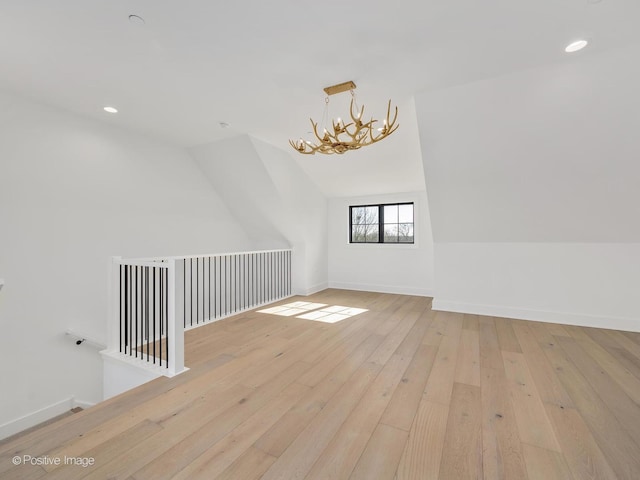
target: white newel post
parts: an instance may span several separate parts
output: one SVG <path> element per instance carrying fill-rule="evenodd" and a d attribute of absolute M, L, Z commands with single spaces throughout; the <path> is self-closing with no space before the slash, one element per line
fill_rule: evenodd
<path fill-rule="evenodd" d="M 169 366 L 169 374 L 174 375 L 180 373 L 184 370 L 184 321 L 183 317 L 184 293 L 182 288 L 177 284 L 183 277 L 184 264 L 182 260 L 172 258 L 168 260 L 168 323 L 167 328 L 168 338 Z"/>
<path fill-rule="evenodd" d="M 107 334 L 107 351 L 114 352 L 118 351 L 119 347 L 120 333 L 120 288 L 120 262 L 122 257 L 118 256 L 112 256 L 109 262 L 108 268 L 109 282 L 109 290 Z"/>

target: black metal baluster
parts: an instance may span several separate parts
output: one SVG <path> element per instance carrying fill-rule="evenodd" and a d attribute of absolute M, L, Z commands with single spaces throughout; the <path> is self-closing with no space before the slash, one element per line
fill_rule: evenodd
<path fill-rule="evenodd" d="M 124 284 L 123 277 L 123 265 L 120 265 L 119 272 L 119 332 L 119 352 L 122 353 L 122 338 L 124 329 L 123 326 L 123 288 Z"/>
<path fill-rule="evenodd" d="M 129 291 L 128 295 L 129 303 L 128 328 L 128 348 L 129 356 L 133 354 L 131 346 L 132 346 L 133 309 L 133 301 L 132 278 L 132 267 L 130 264 L 128 267 L 128 287 Z"/>
<path fill-rule="evenodd" d="M 183 327 L 186 328 L 186 275 L 186 259 L 183 259 L 183 312 Z"/>
<path fill-rule="evenodd" d="M 227 266 L 228 262 L 228 258 L 225 254 L 224 261 L 224 303 L 225 303 L 224 307 L 225 317 L 228 313 L 228 307 L 229 303 L 228 301 L 229 289 L 227 285 L 228 285 L 228 277 L 227 272 L 228 268 Z"/>
<path fill-rule="evenodd" d="M 217 318 L 217 306 L 216 302 L 217 298 L 217 292 L 219 285 L 216 281 L 217 263 L 217 257 L 214 257 L 214 292 L 213 290 L 214 298 L 214 318 Z"/>
<path fill-rule="evenodd" d="M 202 319 L 203 324 L 205 321 L 205 316 L 206 312 L 205 305 L 205 269 L 206 271 L 205 258 L 203 257 L 197 260 L 202 262 L 201 277 L 201 284 L 200 291 L 201 295 L 200 300 L 200 305 L 198 310 L 202 309 Z"/>
<path fill-rule="evenodd" d="M 156 267 L 153 267 L 153 271 L 152 276 L 153 276 L 152 285 L 152 314 L 153 336 L 153 362 L 155 365 L 156 359 Z"/>
<path fill-rule="evenodd" d="M 149 361 L 149 302 L 149 277 L 150 267 L 145 267 L 145 303 L 146 307 L 145 312 L 146 330 L 146 334 L 145 339 L 147 343 L 147 361 Z"/>
<path fill-rule="evenodd" d="M 160 270 L 160 346 L 159 344 L 160 350 L 160 356 L 159 358 L 160 366 L 162 366 L 162 337 L 164 334 L 164 316 L 165 318 L 164 303 L 165 292 L 164 273 L 165 269 L 164 268 Z"/>
<path fill-rule="evenodd" d="M 134 303 L 135 307 L 135 338 L 134 340 L 135 356 L 137 359 L 138 350 L 137 345 L 138 347 L 138 306 L 139 308 L 138 301 L 138 266 L 135 266 L 134 282 L 135 284 L 135 299 Z"/>

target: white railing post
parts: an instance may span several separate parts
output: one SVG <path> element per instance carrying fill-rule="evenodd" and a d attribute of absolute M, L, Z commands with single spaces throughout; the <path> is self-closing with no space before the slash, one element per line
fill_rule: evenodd
<path fill-rule="evenodd" d="M 168 262 L 168 311 L 167 334 L 168 338 L 167 347 L 169 355 L 169 374 L 173 376 L 184 371 L 184 330 L 183 307 L 184 303 L 183 290 L 178 283 L 182 281 L 184 265 L 181 259 L 170 258 Z"/>
<path fill-rule="evenodd" d="M 109 261 L 108 268 L 108 278 L 109 294 L 108 309 L 107 313 L 108 317 L 107 340 L 107 350 L 113 352 L 118 351 L 120 339 L 120 275 L 120 261 L 122 257 L 118 256 L 112 256 Z"/>

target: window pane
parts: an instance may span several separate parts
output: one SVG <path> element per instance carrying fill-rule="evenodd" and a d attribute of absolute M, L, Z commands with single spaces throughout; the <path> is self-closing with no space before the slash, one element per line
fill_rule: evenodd
<path fill-rule="evenodd" d="M 398 221 L 401 223 L 413 223 L 414 219 L 413 218 L 413 207 L 412 203 L 407 205 L 399 205 L 399 217 Z"/>
<path fill-rule="evenodd" d="M 378 225 L 367 225 L 366 236 L 366 242 L 370 242 L 377 243 L 379 239 L 379 234 Z"/>
<path fill-rule="evenodd" d="M 369 207 L 363 207 L 365 210 L 365 222 L 363 223 L 370 224 L 377 224 L 378 222 L 378 207 L 376 206 L 373 206 Z"/>
<path fill-rule="evenodd" d="M 384 207 L 384 220 L 385 224 L 390 223 L 398 223 L 398 205 L 388 205 Z"/>
<path fill-rule="evenodd" d="M 398 225 L 391 225 L 385 224 L 384 231 L 384 242 L 386 242 L 393 243 L 398 242 Z"/>
<path fill-rule="evenodd" d="M 365 222 L 365 207 L 353 207 L 352 210 L 352 224 L 364 224 Z"/>
<path fill-rule="evenodd" d="M 398 227 L 398 236 L 399 242 L 410 243 L 414 242 L 414 228 L 413 224 L 400 224 Z"/>
<path fill-rule="evenodd" d="M 366 227 L 362 225 L 356 225 L 352 226 L 352 234 L 351 241 L 356 243 L 359 242 L 365 242 L 365 239 Z"/>

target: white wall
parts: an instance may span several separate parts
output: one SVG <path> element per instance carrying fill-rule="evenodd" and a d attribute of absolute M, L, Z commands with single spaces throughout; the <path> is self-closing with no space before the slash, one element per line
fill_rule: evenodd
<path fill-rule="evenodd" d="M 426 181 L 434 228 L 436 277 L 435 308 L 640 331 L 640 310 L 636 304 L 640 287 L 640 190 L 637 183 L 640 178 L 640 97 L 636 91 L 640 80 L 640 44 L 596 54 L 586 49 L 563 62 L 418 95 L 416 99 Z"/>
<path fill-rule="evenodd" d="M 250 249 L 249 240 L 187 152 L 102 124 L 0 93 L 0 275 L 6 282 L 0 293 L 0 392 L 0 425 L 70 397 L 94 403 L 102 398 L 102 362 L 96 350 L 83 346 L 77 347 L 63 334 L 68 327 L 106 342 L 107 268 L 109 255 L 146 256 L 217 252 Z"/>
<path fill-rule="evenodd" d="M 329 238 L 329 287 L 417 295 L 431 296 L 434 288 L 433 243 L 426 191 L 400 194 L 332 198 L 329 202 L 328 232 Z M 349 205 L 357 205 L 396 202 L 414 202 L 415 234 L 415 245 L 407 245 L 371 244 L 372 245 L 349 244 Z"/>
<path fill-rule="evenodd" d="M 436 242 L 640 242 L 640 190 L 637 183 L 640 178 L 640 141 L 640 96 L 637 92 L 640 79 L 640 45 L 591 56 L 587 49 L 561 63 L 418 95 L 416 101 L 426 182 Z"/>
<path fill-rule="evenodd" d="M 253 144 L 279 194 L 283 211 L 284 229 L 291 241 L 296 253 L 304 259 L 303 286 L 300 293 L 309 294 L 328 288 L 328 250 L 327 227 L 328 204 L 327 199 L 315 184 L 292 158 L 290 153 L 254 138 L 250 138 Z"/>
<path fill-rule="evenodd" d="M 190 151 L 213 186 L 220 194 L 234 215 L 249 234 L 257 248 L 293 248 L 293 285 L 294 293 L 305 295 L 327 287 L 327 199 L 293 159 L 289 153 L 246 135 L 233 138 L 192 148 Z"/>
<path fill-rule="evenodd" d="M 640 331 L 640 243 L 619 244 L 557 243 L 436 243 L 435 250 L 437 279 L 434 303 L 435 309 L 580 325 L 635 331 Z"/>

